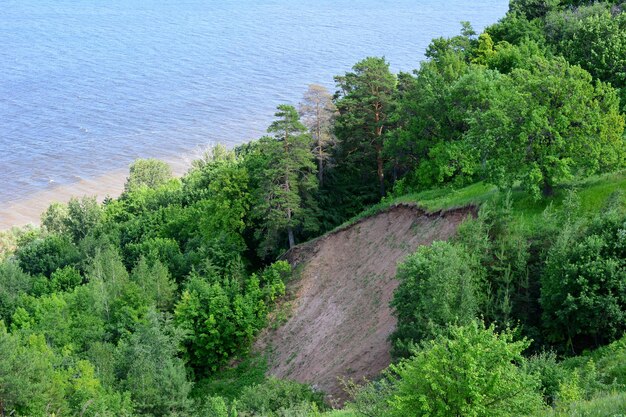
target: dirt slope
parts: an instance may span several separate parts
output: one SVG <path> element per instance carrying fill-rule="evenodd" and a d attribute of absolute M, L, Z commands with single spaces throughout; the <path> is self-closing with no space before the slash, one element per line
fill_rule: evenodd
<path fill-rule="evenodd" d="M 432 214 L 427 214 L 415 207 L 403 205 L 363 220 L 348 228 L 325 236 L 320 239 L 298 247 L 286 257 L 301 268 L 301 277 L 292 289 L 296 294 L 290 319 L 276 330 L 269 330 L 258 339 L 256 350 L 269 352 L 269 373 L 280 377 L 310 383 L 340 402 L 344 398 L 339 377 L 358 379 L 374 377 L 390 363 L 390 345 L 387 339 L 397 323 L 388 306 L 398 282 L 394 278 L 398 261 L 415 250 L 418 246 L 450 238 L 455 232 L 457 227 L 473 210 L 465 209 Z"/>

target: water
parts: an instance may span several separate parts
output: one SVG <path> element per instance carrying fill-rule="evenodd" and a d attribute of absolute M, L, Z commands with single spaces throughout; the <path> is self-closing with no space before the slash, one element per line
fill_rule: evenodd
<path fill-rule="evenodd" d="M 66 184 L 125 167 L 136 157 L 162 157 L 196 150 L 213 141 L 231 145 L 262 136 L 279 103 L 297 104 L 308 83 L 320 83 L 333 89 L 333 75 L 343 73 L 365 56 L 385 56 L 395 72 L 416 69 L 431 38 L 458 34 L 461 20 L 469 20 L 478 31 L 505 14 L 508 0 L 445 1 L 431 0 L 253 0 L 104 0 L 0 0 L 0 203 L 17 200 L 59 184 Z"/>

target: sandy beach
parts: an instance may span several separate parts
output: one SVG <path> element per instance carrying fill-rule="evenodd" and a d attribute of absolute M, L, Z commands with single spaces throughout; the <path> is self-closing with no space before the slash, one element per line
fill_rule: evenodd
<path fill-rule="evenodd" d="M 40 191 L 24 199 L 6 203 L 0 203 L 0 231 L 10 229 L 15 226 L 38 225 L 40 220 L 40 216 L 52 202 L 68 202 L 72 197 L 95 196 L 101 202 L 106 196 L 115 197 L 120 195 L 123 190 L 128 173 L 128 169 L 115 170 L 94 178 L 84 179 L 72 184 L 61 185 L 48 190 Z M 182 176 L 188 169 L 193 158 L 188 155 L 172 158 L 159 158 L 166 161 L 170 165 L 175 176 Z"/>

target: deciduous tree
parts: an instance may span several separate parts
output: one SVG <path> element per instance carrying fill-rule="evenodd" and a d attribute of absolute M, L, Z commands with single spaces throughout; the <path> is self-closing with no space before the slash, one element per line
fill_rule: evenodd
<path fill-rule="evenodd" d="M 330 149 L 335 139 L 332 129 L 333 123 L 333 119 L 336 115 L 337 109 L 332 100 L 332 96 L 325 87 L 312 83 L 304 94 L 303 101 L 300 105 L 299 110 L 300 115 L 311 133 L 314 143 L 314 147 L 313 151 L 318 163 L 318 178 L 320 186 L 323 185 L 323 177 L 325 166 L 330 156 Z"/>

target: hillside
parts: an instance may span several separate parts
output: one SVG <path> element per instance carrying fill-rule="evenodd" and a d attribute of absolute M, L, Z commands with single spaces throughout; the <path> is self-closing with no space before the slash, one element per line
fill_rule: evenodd
<path fill-rule="evenodd" d="M 292 288 L 295 297 L 289 319 L 281 326 L 262 335 L 256 345 L 256 349 L 269 352 L 269 374 L 312 384 L 336 399 L 343 400 L 340 378 L 373 378 L 391 362 L 388 337 L 395 328 L 396 321 L 388 304 L 398 283 L 395 278 L 397 262 L 421 245 L 427 245 L 436 240 L 446 240 L 454 234 L 457 227 L 474 210 L 464 209 L 443 212 L 427 213 L 412 205 L 398 205 L 309 243 L 298 246 L 286 256 L 299 271 L 299 278 Z"/>

